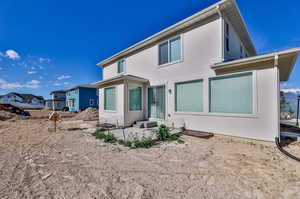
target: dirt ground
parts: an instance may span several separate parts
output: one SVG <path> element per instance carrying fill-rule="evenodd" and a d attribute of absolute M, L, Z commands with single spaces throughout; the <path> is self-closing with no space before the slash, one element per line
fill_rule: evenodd
<path fill-rule="evenodd" d="M 208 140 L 184 136 L 185 144 L 167 144 L 149 149 L 132 150 L 116 145 L 106 144 L 81 130 L 67 131 L 67 127 L 60 124 L 61 129 L 56 132 L 51 131 L 52 124 L 45 119 L 31 119 L 27 120 L 18 120 L 0 121 L 0 198 L 81 198 L 126 199 L 155 198 L 159 199 L 178 198 L 289 198 L 300 198 L 300 163 L 294 161 L 283 156 L 276 148 L 274 143 L 261 142 L 222 136 L 216 136 Z M 300 146 L 292 145 L 293 150 L 300 150 Z"/>

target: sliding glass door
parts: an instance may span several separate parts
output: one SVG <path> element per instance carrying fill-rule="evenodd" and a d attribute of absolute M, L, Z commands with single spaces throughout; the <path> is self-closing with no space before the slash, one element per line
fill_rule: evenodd
<path fill-rule="evenodd" d="M 149 118 L 160 119 L 165 119 L 165 86 L 156 86 L 158 87 L 154 87 L 148 88 L 148 116 Z"/>

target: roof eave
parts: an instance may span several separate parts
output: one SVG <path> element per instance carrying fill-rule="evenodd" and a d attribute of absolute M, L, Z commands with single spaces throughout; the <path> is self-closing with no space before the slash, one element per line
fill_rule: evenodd
<path fill-rule="evenodd" d="M 187 24 L 191 21 L 196 20 L 205 14 L 210 14 L 207 16 L 211 16 L 218 13 L 218 10 L 220 5 L 233 0 L 222 0 L 214 4 L 183 20 L 149 37 L 118 53 L 117 53 L 110 57 L 96 64 L 97 66 L 104 67 L 115 60 L 119 58 L 119 57 L 126 56 L 129 51 L 135 51 L 138 46 L 144 45 L 148 45 L 160 39 L 160 38 L 173 33 L 172 31 L 178 31 L 184 28 L 181 27 L 185 27 L 185 24 Z M 153 41 L 150 40 L 155 40 Z"/>

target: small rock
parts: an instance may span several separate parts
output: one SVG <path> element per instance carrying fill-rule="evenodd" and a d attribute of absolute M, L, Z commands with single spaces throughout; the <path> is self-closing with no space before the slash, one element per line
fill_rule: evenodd
<path fill-rule="evenodd" d="M 46 180 L 48 178 L 53 174 L 51 173 L 48 174 L 42 177 L 42 180 Z"/>

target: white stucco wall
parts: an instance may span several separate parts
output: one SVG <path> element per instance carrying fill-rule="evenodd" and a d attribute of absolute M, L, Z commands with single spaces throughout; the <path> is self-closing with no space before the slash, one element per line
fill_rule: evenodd
<path fill-rule="evenodd" d="M 99 114 L 100 122 L 103 122 L 116 124 L 123 125 L 124 121 L 124 84 L 116 84 L 118 85 L 113 85 L 116 89 L 116 110 L 114 111 L 108 111 L 104 110 L 104 89 L 105 87 L 99 89 Z M 108 86 L 106 87 L 112 87 L 110 86 L 112 85 Z"/>
<path fill-rule="evenodd" d="M 243 43 L 239 38 L 236 32 L 233 27 L 230 23 L 226 18 L 224 18 L 223 24 L 224 36 L 225 39 L 225 33 L 226 29 L 225 24 L 226 22 L 229 26 L 229 51 L 226 50 L 226 43 L 224 38 L 224 42 L 224 60 L 226 60 L 239 59 L 241 56 L 241 51 L 240 47 L 242 44 L 243 48 L 243 52 L 242 57 L 245 57 L 247 50 L 246 48 L 245 50 Z"/>
<path fill-rule="evenodd" d="M 182 33 L 182 41 L 183 59 L 181 62 L 161 67 L 158 64 L 158 44 L 125 58 L 126 64 L 125 73 L 145 78 L 149 80 L 149 86 L 165 85 L 166 95 L 166 120 L 176 124 L 183 123 L 187 129 L 209 132 L 220 134 L 242 137 L 264 140 L 273 141 L 278 132 L 278 119 L 277 115 L 278 111 L 277 96 L 277 70 L 274 68 L 269 68 L 254 70 L 255 78 L 255 86 L 254 91 L 256 96 L 255 99 L 256 112 L 252 115 L 248 116 L 242 115 L 218 114 L 209 113 L 209 103 L 208 78 L 216 76 L 215 71 L 210 68 L 212 64 L 223 61 L 223 23 L 220 17 L 209 20 Z M 175 113 L 174 83 L 182 81 L 195 80 L 197 79 L 203 79 L 204 83 L 204 112 L 197 114 L 187 114 Z M 131 113 L 127 111 L 128 107 L 127 96 L 124 100 L 124 89 L 120 89 L 118 99 L 126 104 L 118 103 L 118 108 L 123 110 L 125 120 L 131 121 L 142 119 L 147 115 L 147 106 L 144 106 L 144 111 L 139 113 Z M 104 79 L 117 75 L 117 63 L 114 63 L 109 66 L 104 67 L 103 71 Z M 100 104 L 100 118 L 112 116 L 112 114 L 104 112 Z M 144 100 L 147 101 L 147 86 L 144 89 Z M 100 88 L 100 102 L 103 102 L 103 96 Z M 238 54 L 239 57 L 240 48 L 238 43 Z M 124 106 L 124 110 L 120 106 Z M 123 88 L 119 85 L 118 87 Z"/>

